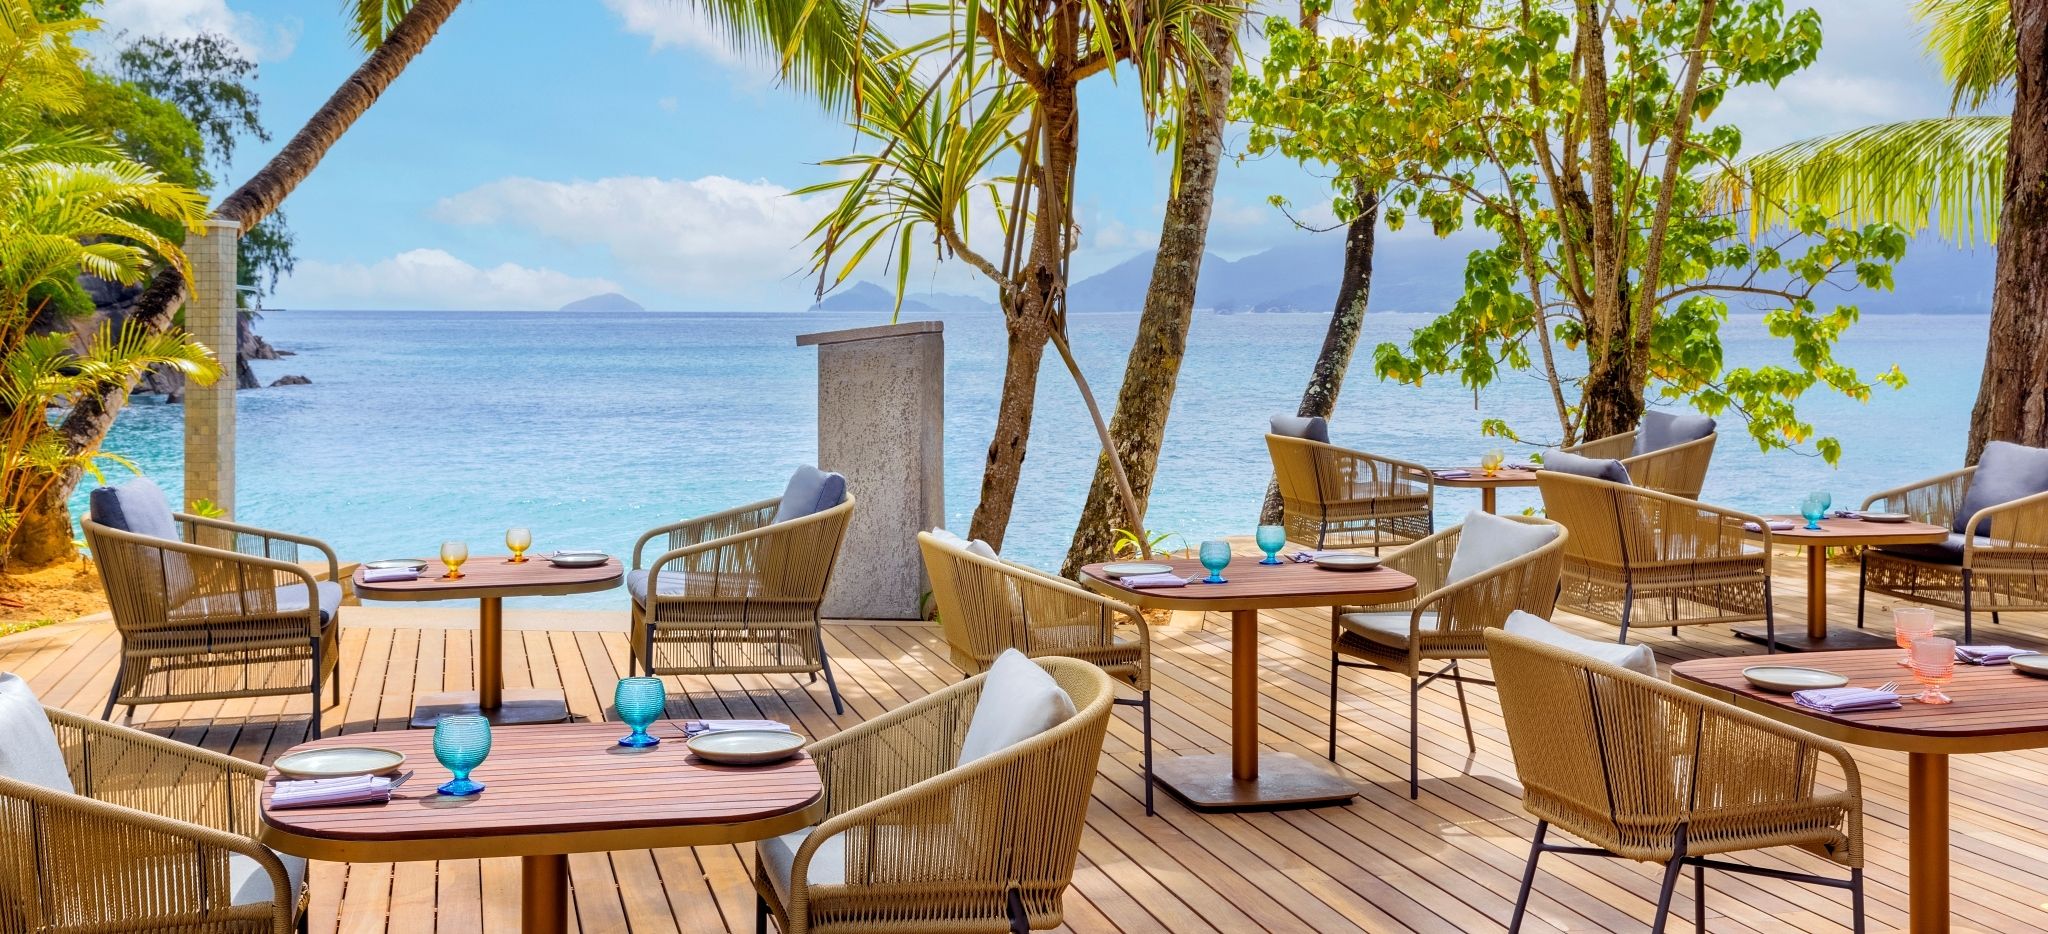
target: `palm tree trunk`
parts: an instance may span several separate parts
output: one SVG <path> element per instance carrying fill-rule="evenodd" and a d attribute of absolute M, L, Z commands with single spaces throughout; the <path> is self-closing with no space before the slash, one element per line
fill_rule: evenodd
<path fill-rule="evenodd" d="M 1179 149 L 1178 185 L 1166 205 L 1157 254 L 1136 336 L 1130 352 L 1109 433 L 1129 481 L 1140 514 L 1128 515 L 1108 452 L 1099 455 L 1093 480 L 1062 571 L 1072 577 L 1085 564 L 1109 559 L 1113 553 L 1115 529 L 1120 526 L 1140 532 L 1188 337 L 1221 157 L 1231 70 L 1229 52 L 1236 22 L 1203 17 L 1198 27 L 1209 58 L 1193 64 L 1200 78 L 1188 84 L 1183 112 L 1183 138 Z"/>
<path fill-rule="evenodd" d="M 461 0 L 417 0 L 399 23 L 268 164 L 220 203 L 214 214 L 237 221 L 243 234 L 272 213 L 426 46 L 457 7 Z M 104 440 L 133 386 L 120 386 L 78 401 L 58 429 L 72 453 L 96 450 Z M 170 328 L 175 314 L 187 298 L 185 281 L 177 269 L 167 266 L 157 272 L 132 311 L 126 325 L 159 334 Z M 61 478 L 41 508 L 62 510 L 81 477 L 75 470 Z M 29 517 L 36 534 L 46 539 L 54 528 L 70 542 L 69 523 Z M 26 540 L 34 536 L 25 534 L 18 537 L 15 554 L 48 551 L 51 542 Z"/>
<path fill-rule="evenodd" d="M 2048 0 L 2012 0 L 2017 50 L 2016 81 L 1988 344 L 1980 390 L 1972 415 L 1966 460 L 1974 464 L 1989 440 L 2005 440 L 2032 446 L 2048 446 Z"/>
<path fill-rule="evenodd" d="M 1379 193 L 1360 181 L 1354 181 L 1353 198 L 1356 213 L 1346 232 L 1343 272 L 1333 314 L 1296 415 L 1331 417 L 1361 333 L 1369 301 L 1377 223 L 1379 215 Z M 1282 520 L 1283 507 L 1276 481 L 1270 481 L 1260 515 L 1260 524 L 1277 524 Z"/>
<path fill-rule="evenodd" d="M 1007 337 L 1007 358 L 994 433 L 988 451 L 979 499 L 971 520 L 969 537 L 983 540 L 999 551 L 1012 513 L 1033 418 L 1038 377 L 1050 333 L 1043 317 L 1013 319 Z"/>

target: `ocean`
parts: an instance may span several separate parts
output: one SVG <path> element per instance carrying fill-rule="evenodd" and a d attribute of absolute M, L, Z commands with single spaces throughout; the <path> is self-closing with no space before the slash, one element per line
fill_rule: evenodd
<path fill-rule="evenodd" d="M 347 560 L 434 555 L 443 539 L 465 539 L 475 554 L 501 553 L 505 527 L 531 527 L 536 551 L 591 547 L 625 555 L 645 528 L 777 495 L 790 470 L 815 457 L 816 350 L 795 346 L 796 334 L 882 323 L 880 315 L 787 314 L 276 311 L 266 314 L 257 330 L 292 358 L 252 363 L 264 383 L 286 374 L 307 375 L 313 384 L 239 393 L 238 520 L 323 537 Z M 1830 490 L 1838 506 L 1859 504 L 1866 494 L 1959 467 L 1986 344 L 1987 316 L 1871 315 L 1852 328 L 1838 356 L 1870 377 L 1897 363 L 1911 380 L 1903 391 L 1878 388 L 1867 405 L 1816 389 L 1800 407 L 1821 433 L 1841 438 L 1842 463 L 1833 469 L 1810 452 L 1760 453 L 1735 416 L 1725 416 L 1703 499 L 1755 511 L 1793 512 L 1806 491 Z M 1270 413 L 1294 411 L 1327 324 L 1327 314 L 1199 314 L 1193 325 L 1148 516 L 1150 528 L 1199 540 L 1252 531 L 1270 472 L 1262 436 Z M 1372 313 L 1331 427 L 1335 443 L 1437 466 L 1468 465 L 1497 443 L 1478 434 L 1483 417 L 1504 417 L 1530 438 L 1556 437 L 1546 386 L 1532 375 L 1512 374 L 1477 394 L 1446 378 L 1421 388 L 1380 382 L 1371 373 L 1371 347 L 1402 338 L 1428 316 Z M 1053 569 L 1062 561 L 1096 459 L 1097 440 L 1072 381 L 1050 353 L 1005 555 Z M 946 506 L 948 525 L 964 533 L 974 506 L 1000 385 L 1004 340 L 997 315 L 942 315 L 946 330 Z M 122 413 L 107 443 L 181 500 L 181 408 L 142 396 Z M 1076 353 L 1107 412 L 1138 322 L 1137 314 L 1076 315 L 1070 324 Z M 1734 318 L 1724 329 L 1729 364 L 1792 363 L 1755 316 Z M 617 592 L 516 601 L 526 606 L 617 607 L 627 598 Z M 1445 490 L 1438 498 L 1439 527 L 1478 507 L 1478 491 Z M 1535 490 L 1503 490 L 1502 512 L 1538 505 Z"/>

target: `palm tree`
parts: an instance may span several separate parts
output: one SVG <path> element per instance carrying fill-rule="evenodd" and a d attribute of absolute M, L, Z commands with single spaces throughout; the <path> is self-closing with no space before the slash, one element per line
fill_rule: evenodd
<path fill-rule="evenodd" d="M 1952 87 L 1951 115 L 1879 125 L 1798 141 L 1745 160 L 1728 172 L 1720 188 L 1728 204 L 1749 209 L 1752 235 L 1786 220 L 1787 205 L 1811 203 L 1856 223 L 1883 221 L 1917 231 L 1931 227 L 1942 238 L 1961 243 L 2000 243 L 1983 382 L 1972 416 L 1966 459 L 1974 462 L 1987 440 L 2006 439 L 2034 445 L 2048 444 L 2048 375 L 2037 363 L 2048 358 L 2048 318 L 2039 284 L 2048 273 L 2048 85 L 2048 4 L 2040 0 L 1917 0 L 1915 13 L 1930 26 L 1927 43 Z M 1971 115 L 2009 86 L 2016 89 L 2012 116 Z"/>
<path fill-rule="evenodd" d="M 205 217 L 204 197 L 118 152 L 112 141 L 83 131 L 50 132 L 41 117 L 79 112 L 83 77 L 70 36 L 98 25 L 87 17 L 39 22 L 31 0 L 0 0 L 0 135 L 0 568 L 22 526 L 23 514 L 66 476 L 96 469 L 97 448 L 72 450 L 47 421 L 49 408 L 108 391 L 122 391 L 152 365 L 170 365 L 206 382 L 220 372 L 209 351 L 175 330 L 151 333 L 102 327 L 81 355 L 74 350 L 70 333 L 31 335 L 31 325 L 47 310 L 54 288 L 85 272 L 123 284 L 137 282 L 153 268 L 180 268 L 185 260 L 178 246 L 153 229 L 151 221 L 195 229 Z"/>

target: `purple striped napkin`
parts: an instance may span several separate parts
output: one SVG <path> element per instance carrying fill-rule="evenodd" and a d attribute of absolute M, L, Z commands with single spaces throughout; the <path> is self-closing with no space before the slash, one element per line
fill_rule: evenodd
<path fill-rule="evenodd" d="M 1776 531 L 1790 530 L 1796 527 L 1796 523 L 1789 520 L 1768 520 L 1769 529 Z M 1763 529 L 1756 523 L 1747 521 L 1744 525 L 1746 531 L 1759 532 Z"/>
<path fill-rule="evenodd" d="M 1118 583 L 1131 588 L 1164 588 L 1179 587 L 1187 585 L 1190 579 L 1177 576 L 1170 573 L 1128 576 L 1120 578 Z"/>
<path fill-rule="evenodd" d="M 2033 654 L 2034 650 L 2023 649 L 2007 645 L 1959 646 L 1955 650 L 1957 660 L 1974 665 L 2000 665 L 2008 663 L 2013 656 L 2025 654 Z"/>
<path fill-rule="evenodd" d="M 1433 471 L 1434 476 L 1440 479 L 1456 479 L 1467 478 L 1471 476 L 1471 471 L 1464 469 L 1441 469 Z"/>
<path fill-rule="evenodd" d="M 1848 686 L 1836 688 L 1803 690 L 1792 693 L 1795 702 L 1802 706 L 1830 713 L 1887 709 L 1898 709 L 1901 705 L 1899 695 L 1892 691 L 1880 691 L 1869 688 Z"/>
<path fill-rule="evenodd" d="M 387 777 L 364 775 L 329 779 L 287 781 L 281 780 L 276 783 L 269 806 L 272 810 L 293 808 L 383 802 L 389 800 L 394 782 Z"/>

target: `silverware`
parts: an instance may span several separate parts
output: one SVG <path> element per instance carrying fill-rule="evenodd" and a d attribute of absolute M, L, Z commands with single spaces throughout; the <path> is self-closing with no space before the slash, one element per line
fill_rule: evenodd
<path fill-rule="evenodd" d="M 1874 689 L 1879 692 L 1896 692 L 1898 685 L 1897 680 L 1890 680 Z"/>

